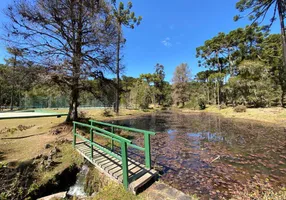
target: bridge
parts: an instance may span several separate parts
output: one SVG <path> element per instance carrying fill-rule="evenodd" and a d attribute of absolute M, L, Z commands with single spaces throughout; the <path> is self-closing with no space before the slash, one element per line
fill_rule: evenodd
<path fill-rule="evenodd" d="M 157 177 L 157 172 L 151 168 L 150 140 L 150 136 L 156 134 L 154 132 L 116 125 L 93 120 L 89 120 L 89 124 L 77 122 L 73 122 L 73 147 L 85 158 L 99 170 L 111 178 L 124 185 L 125 189 L 130 189 L 135 195 L 140 187 L 141 188 L 151 180 Z M 117 134 L 115 134 L 117 129 L 140 134 L 144 134 L 144 147 L 133 144 L 132 141 Z M 128 157 L 128 148 L 133 148 L 144 152 L 145 165 Z M 110 148 L 109 148 L 98 143 L 93 137 L 96 135 L 110 140 Z M 115 151 L 115 147 L 119 147 L 121 151 Z"/>

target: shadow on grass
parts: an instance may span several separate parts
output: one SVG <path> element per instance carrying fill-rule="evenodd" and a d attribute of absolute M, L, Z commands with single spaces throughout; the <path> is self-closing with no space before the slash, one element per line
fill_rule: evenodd
<path fill-rule="evenodd" d="M 5 159 L 4 152 L 1 152 L 0 150 L 0 161 L 3 161 Z"/>

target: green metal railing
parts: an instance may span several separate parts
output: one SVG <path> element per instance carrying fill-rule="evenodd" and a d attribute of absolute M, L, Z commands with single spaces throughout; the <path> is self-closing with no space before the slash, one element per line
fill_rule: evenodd
<path fill-rule="evenodd" d="M 76 147 L 76 141 L 77 137 L 90 144 L 91 160 L 93 159 L 93 153 L 94 149 L 93 148 L 94 146 L 111 156 L 121 161 L 122 162 L 123 178 L 123 185 L 127 190 L 129 182 L 128 177 L 128 160 L 127 147 L 129 146 L 142 151 L 145 151 L 145 164 L 146 168 L 151 169 L 150 141 L 150 135 L 155 135 L 155 133 L 148 131 L 120 126 L 115 125 L 96 121 L 90 120 L 91 125 L 86 124 L 77 122 L 73 122 L 73 146 Z M 120 136 L 115 134 L 114 129 L 116 128 L 126 130 L 134 132 L 144 133 L 144 148 L 136 145 L 132 144 L 132 141 Z M 111 150 L 108 149 L 94 142 L 94 134 L 107 138 L 111 140 Z M 77 128 L 78 126 L 85 128 L 89 128 L 90 138 L 88 139 L 77 133 Z M 114 141 L 119 142 L 121 149 L 121 155 L 114 153 Z M 111 127 L 111 132 L 94 126 L 94 124 L 98 124 Z"/>
<path fill-rule="evenodd" d="M 91 124 L 91 125 L 96 124 L 98 124 L 104 126 L 111 127 L 111 132 L 114 133 L 114 130 L 115 128 L 132 132 L 139 133 L 143 133 L 144 135 L 144 147 L 142 147 L 132 144 L 128 144 L 128 146 L 145 152 L 145 167 L 148 169 L 152 168 L 151 167 L 151 159 L 150 140 L 150 135 L 154 135 L 157 133 L 153 132 L 144 130 L 133 128 L 122 126 L 112 124 L 93 120 L 89 120 Z M 111 142 L 111 149 L 113 149 L 113 145 Z"/>

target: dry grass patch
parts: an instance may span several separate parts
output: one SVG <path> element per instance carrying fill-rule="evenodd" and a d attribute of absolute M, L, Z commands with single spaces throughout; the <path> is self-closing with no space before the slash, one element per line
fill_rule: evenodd
<path fill-rule="evenodd" d="M 274 123 L 280 125 L 284 125 L 286 121 L 286 109 L 284 108 L 277 107 L 273 108 L 247 108 L 246 112 L 238 113 L 235 112 L 232 107 L 228 107 L 224 109 L 220 109 L 216 106 L 207 106 L 206 110 L 200 111 L 193 111 L 186 109 L 182 109 L 182 112 L 198 112 L 198 113 L 202 112 L 220 114 L 224 116 L 224 117 L 231 118 L 248 119 L 253 120 L 270 123 Z"/>
<path fill-rule="evenodd" d="M 45 145 L 52 142 L 56 140 L 58 136 L 51 134 L 50 131 L 55 127 L 64 122 L 64 118 L 38 118 L 24 119 L 2 120 L 0 122 L 0 152 L 2 152 L 2 159 L 6 162 L 16 161 L 19 162 L 31 159 L 39 154 L 45 153 Z"/>

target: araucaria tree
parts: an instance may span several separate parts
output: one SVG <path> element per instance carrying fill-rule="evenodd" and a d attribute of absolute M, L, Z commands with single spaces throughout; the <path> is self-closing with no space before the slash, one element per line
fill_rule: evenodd
<path fill-rule="evenodd" d="M 270 28 L 277 18 L 278 14 L 281 31 L 281 32 L 283 55 L 284 67 L 283 72 L 285 77 L 286 67 L 286 39 L 285 26 L 286 4 L 285 0 L 239 0 L 236 5 L 236 7 L 240 12 L 244 12 L 249 10 L 248 17 L 251 21 L 260 23 L 261 22 L 265 19 L 266 15 L 270 12 L 271 16 L 272 16 L 268 25 L 269 29 Z M 241 18 L 243 18 L 242 17 L 238 15 L 234 17 L 235 22 L 236 21 Z"/>
<path fill-rule="evenodd" d="M 185 101 L 186 103 L 189 99 L 188 85 L 190 80 L 190 70 L 187 63 L 183 63 L 178 66 L 177 66 L 173 76 L 172 83 L 173 81 L 173 95 L 172 95 L 174 103 L 178 105 L 181 103 L 183 107 L 185 105 Z"/>
<path fill-rule="evenodd" d="M 11 24 L 7 24 L 8 40 L 19 47 L 27 49 L 30 56 L 34 62 L 39 62 L 44 65 L 51 76 L 51 80 L 64 87 L 69 88 L 70 94 L 69 111 L 66 121 L 77 120 L 78 117 L 79 95 L 81 91 L 88 89 L 87 80 L 95 79 L 102 75 L 101 71 L 105 68 L 109 68 L 114 60 L 115 52 L 115 43 L 114 36 L 117 32 L 111 13 L 110 7 L 105 1 L 97 0 L 34 0 L 28 1 L 16 0 L 14 4 L 8 7 L 6 14 L 10 18 Z"/>
<path fill-rule="evenodd" d="M 115 107 L 115 111 L 118 115 L 119 113 L 120 99 L 120 89 L 121 91 L 120 82 L 120 62 L 121 58 L 120 57 L 120 53 L 121 45 L 124 40 L 122 30 L 122 26 L 124 26 L 128 28 L 134 29 L 135 25 L 139 25 L 142 19 L 140 15 L 137 19 L 134 12 L 131 12 L 132 6 L 132 2 L 128 2 L 127 7 L 127 8 L 124 7 L 124 3 L 120 2 L 118 7 L 117 8 L 116 0 L 112 0 L 113 6 L 113 14 L 117 24 L 117 33 L 118 31 L 117 38 L 117 43 L 116 64 L 116 94 Z"/>

